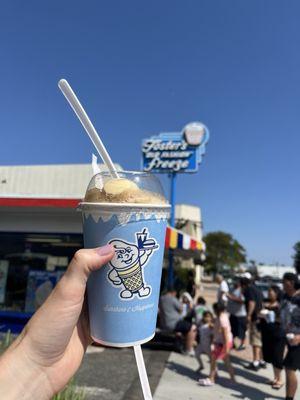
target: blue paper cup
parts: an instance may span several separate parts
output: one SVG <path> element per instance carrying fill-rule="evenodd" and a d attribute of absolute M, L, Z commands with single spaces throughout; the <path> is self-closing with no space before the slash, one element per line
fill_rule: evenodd
<path fill-rule="evenodd" d="M 98 204 L 94 203 L 82 203 L 83 226 L 84 244 L 85 248 L 93 248 L 111 243 L 115 250 L 114 258 L 99 270 L 91 274 L 87 285 L 91 336 L 95 342 L 116 347 L 126 347 L 144 343 L 152 339 L 155 333 L 163 258 L 167 220 L 169 216 L 169 206 L 107 203 Z"/>

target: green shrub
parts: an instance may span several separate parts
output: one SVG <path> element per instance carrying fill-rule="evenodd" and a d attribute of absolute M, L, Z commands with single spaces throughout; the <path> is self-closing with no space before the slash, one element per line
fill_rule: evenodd
<path fill-rule="evenodd" d="M 54 396 L 52 400 L 84 400 L 86 399 L 86 395 L 83 389 L 78 388 L 75 384 L 74 380 L 71 380 L 67 386 L 61 392 Z"/>
<path fill-rule="evenodd" d="M 2 354 L 9 346 L 13 341 L 14 340 L 13 335 L 12 335 L 10 330 L 9 330 L 3 335 L 5 336 L 1 337 L 0 344 L 0 354 Z"/>

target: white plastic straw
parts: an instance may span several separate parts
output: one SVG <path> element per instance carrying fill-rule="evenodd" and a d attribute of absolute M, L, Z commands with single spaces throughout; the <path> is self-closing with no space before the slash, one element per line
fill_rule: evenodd
<path fill-rule="evenodd" d="M 74 92 L 69 84 L 65 79 L 61 79 L 58 84 L 59 87 L 85 129 L 96 149 L 109 170 L 111 174 L 114 178 L 120 178 L 111 159 L 96 130 L 93 125 Z M 133 346 L 139 375 L 143 394 L 145 400 L 153 400 L 150 388 L 142 352 L 140 344 L 135 346 Z M 95 168 L 95 159 L 93 156 L 93 165 Z"/>
<path fill-rule="evenodd" d="M 136 360 L 139 375 L 143 394 L 145 400 L 153 400 L 151 392 L 147 374 L 146 370 L 143 356 L 141 346 L 139 345 L 135 345 L 134 348 L 134 352 Z"/>
<path fill-rule="evenodd" d="M 90 120 L 88 116 L 74 92 L 69 84 L 65 79 L 61 79 L 58 83 L 59 87 L 80 121 L 98 152 L 109 171 L 113 177 L 118 178 L 119 176 L 113 163 L 95 128 Z"/>

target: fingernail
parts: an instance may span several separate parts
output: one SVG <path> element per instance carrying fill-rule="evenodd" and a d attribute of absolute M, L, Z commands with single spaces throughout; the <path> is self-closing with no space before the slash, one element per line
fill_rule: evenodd
<path fill-rule="evenodd" d="M 113 250 L 114 250 L 112 245 L 108 244 L 107 245 L 100 247 L 96 249 L 97 253 L 101 256 L 104 256 L 109 254 L 113 252 Z"/>

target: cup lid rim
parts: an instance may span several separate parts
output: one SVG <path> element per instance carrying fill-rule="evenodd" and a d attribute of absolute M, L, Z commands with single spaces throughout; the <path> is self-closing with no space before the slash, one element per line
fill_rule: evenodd
<path fill-rule="evenodd" d="M 108 203 L 84 202 L 80 202 L 78 207 L 82 206 L 93 207 L 100 207 L 100 206 L 105 208 L 116 207 L 137 208 L 157 208 L 170 209 L 172 205 L 168 204 L 164 204 L 138 203 Z"/>

